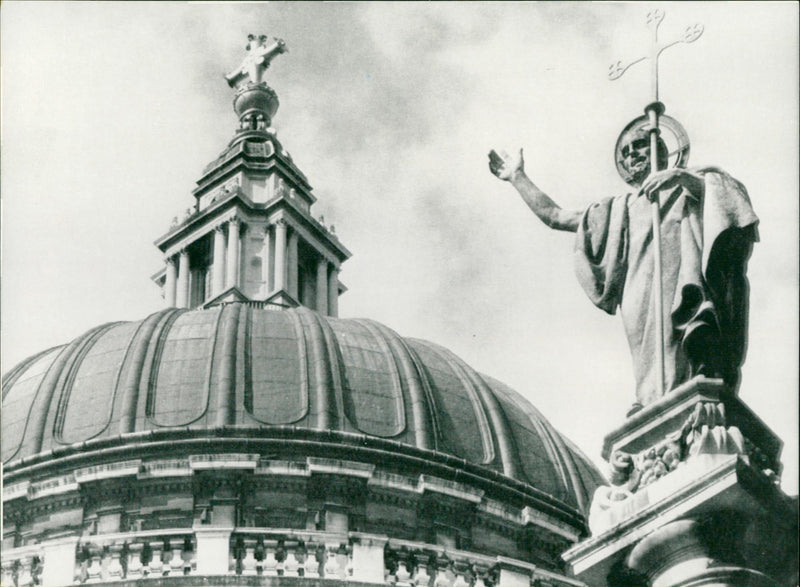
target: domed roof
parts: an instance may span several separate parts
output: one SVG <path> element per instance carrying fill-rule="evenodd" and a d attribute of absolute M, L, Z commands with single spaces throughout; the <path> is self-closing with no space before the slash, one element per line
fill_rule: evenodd
<path fill-rule="evenodd" d="M 4 379 L 2 406 L 2 458 L 8 471 L 22 463 L 47 457 L 40 453 L 61 449 L 162 431 L 281 430 L 281 434 L 321 431 L 363 437 L 366 441 L 386 440 L 381 446 L 414 446 L 415 454 L 448 455 L 531 486 L 569 506 L 584 510 L 602 477 L 525 399 L 500 382 L 476 372 L 450 351 L 427 341 L 403 338 L 387 327 L 372 320 L 328 318 L 305 308 L 277 311 L 236 302 L 201 310 L 166 309 L 138 322 L 111 323 L 97 327 L 68 344 L 35 355 L 11 370 Z"/>

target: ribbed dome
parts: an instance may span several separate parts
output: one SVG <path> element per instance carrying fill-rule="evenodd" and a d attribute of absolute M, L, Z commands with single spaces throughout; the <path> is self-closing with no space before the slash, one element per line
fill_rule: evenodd
<path fill-rule="evenodd" d="M 244 432 L 295 429 L 302 437 L 305 428 L 386 440 L 382 445 L 409 445 L 417 449 L 450 455 L 524 483 L 568 505 L 584 509 L 602 476 L 526 400 L 498 381 L 474 371 L 450 351 L 427 341 L 403 338 L 385 326 L 371 320 L 327 318 L 305 308 L 277 311 L 241 304 L 230 304 L 203 310 L 164 310 L 139 322 L 107 324 L 94 329 L 66 345 L 40 353 L 12 369 L 4 379 L 3 396 L 2 459 L 12 471 L 20 460 L 58 448 L 112 439 L 128 434 L 162 430 Z"/>

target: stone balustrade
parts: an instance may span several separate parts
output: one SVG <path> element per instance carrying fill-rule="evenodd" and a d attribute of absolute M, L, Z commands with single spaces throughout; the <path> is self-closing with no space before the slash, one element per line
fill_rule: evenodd
<path fill-rule="evenodd" d="M 489 587 L 498 584 L 497 558 L 459 550 L 407 541 L 391 539 L 387 543 L 385 551 L 386 584 L 398 587 Z"/>
<path fill-rule="evenodd" d="M 299 577 L 345 580 L 353 577 L 352 548 L 348 536 L 308 531 L 295 531 L 273 532 L 256 529 L 239 529 L 231 535 L 229 572 L 239 575 L 253 575 Z"/>
<path fill-rule="evenodd" d="M 273 577 L 291 577 L 404 587 L 511 587 L 535 585 L 558 587 L 578 586 L 582 584 L 521 561 L 486 555 L 430 544 L 356 532 L 342 533 L 296 530 L 276 530 L 261 528 L 221 528 L 200 526 L 193 529 L 173 530 L 156 530 L 65 538 L 43 543 L 5 550 L 2 554 L 2 587 L 57 586 L 126 581 L 162 580 L 187 575 L 226 575 Z"/>
<path fill-rule="evenodd" d="M 14 587 L 25 587 L 42 584 L 41 577 L 44 564 L 44 550 L 41 545 L 32 545 L 7 551 L 4 549 L 2 556 L 2 571 L 0 575 L 0 585 Z"/>
<path fill-rule="evenodd" d="M 157 578 L 187 575 L 192 573 L 196 566 L 195 554 L 196 546 L 192 531 L 160 530 L 134 533 L 91 536 L 82 538 L 76 548 L 74 584 Z"/>

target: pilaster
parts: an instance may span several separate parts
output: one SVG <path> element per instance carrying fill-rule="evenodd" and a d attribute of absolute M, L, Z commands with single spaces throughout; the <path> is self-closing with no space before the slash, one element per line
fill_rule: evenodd
<path fill-rule="evenodd" d="M 226 289 L 233 287 L 239 287 L 239 272 L 240 232 L 241 221 L 235 217 L 228 221 L 227 259 L 226 262 Z"/>
<path fill-rule="evenodd" d="M 319 313 L 323 315 L 329 315 L 328 282 L 328 261 L 323 257 L 317 263 L 317 292 L 316 308 Z"/>
<path fill-rule="evenodd" d="M 287 238 L 287 225 L 284 219 L 279 219 L 275 224 L 275 257 L 274 290 L 279 291 L 286 288 L 286 260 Z"/>
<path fill-rule="evenodd" d="M 288 235 L 287 252 L 287 287 L 289 295 L 295 299 L 299 299 L 298 281 L 298 235 L 296 230 L 292 230 Z"/>

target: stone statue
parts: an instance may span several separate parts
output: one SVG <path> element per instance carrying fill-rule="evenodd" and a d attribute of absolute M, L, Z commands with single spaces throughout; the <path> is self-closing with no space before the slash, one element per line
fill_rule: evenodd
<path fill-rule="evenodd" d="M 247 54 L 240 66 L 229 74 L 225 76 L 230 86 L 234 87 L 246 81 L 252 84 L 261 84 L 263 80 L 263 73 L 269 66 L 274 57 L 287 51 L 284 41 L 280 39 L 274 39 L 272 43 L 268 45 L 268 36 L 260 35 L 257 39 L 255 35 L 248 35 Z"/>
<path fill-rule="evenodd" d="M 656 385 L 653 286 L 653 239 L 651 202 L 658 199 L 661 213 L 661 234 L 664 334 L 664 376 L 666 392 L 697 375 L 722 378 L 731 390 L 736 391 L 746 347 L 748 285 L 745 267 L 757 236 L 757 220 L 744 186 L 719 168 L 684 169 L 676 166 L 650 176 L 649 139 L 646 131 L 626 129 L 618 142 L 618 162 L 634 192 L 601 200 L 581 211 L 562 209 L 525 174 L 522 149 L 515 157 L 493 151 L 488 154 L 491 173 L 513 185 L 530 209 L 550 228 L 576 233 L 574 262 L 578 280 L 593 303 L 612 315 L 619 307 L 633 359 L 637 398 L 628 415 L 659 399 Z M 667 148 L 659 138 L 659 169 L 666 167 Z"/>

